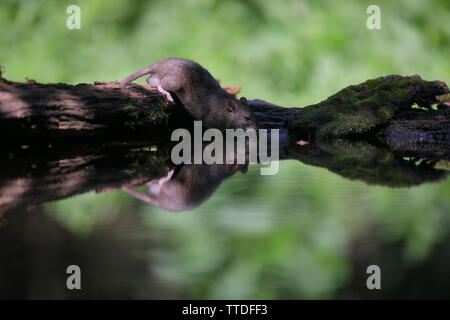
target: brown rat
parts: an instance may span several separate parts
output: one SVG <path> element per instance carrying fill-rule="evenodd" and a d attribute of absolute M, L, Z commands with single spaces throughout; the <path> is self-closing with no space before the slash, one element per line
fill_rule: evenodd
<path fill-rule="evenodd" d="M 245 162 L 241 164 L 238 163 L 238 157 L 237 153 L 248 151 L 248 147 L 235 142 L 235 148 L 229 149 L 227 148 L 220 162 L 219 158 L 215 159 L 212 164 L 201 163 L 199 164 L 181 164 L 167 172 L 164 177 L 147 182 L 148 192 L 145 193 L 135 190 L 132 185 L 127 185 L 121 186 L 123 190 L 138 199 L 152 204 L 169 211 L 185 211 L 197 207 L 211 196 L 224 180 L 238 172 L 247 173 L 250 158 L 245 155 Z M 203 146 L 204 148 L 209 145 L 206 143 Z M 234 158 L 234 161 L 229 161 Z"/>
<path fill-rule="evenodd" d="M 220 185 L 223 181 L 238 171 L 245 172 L 249 164 L 240 165 L 236 164 L 188 164 L 180 167 L 179 170 L 170 170 L 165 177 L 148 182 L 148 194 L 140 192 L 129 186 L 123 186 L 121 189 L 138 199 L 152 204 L 168 211 L 184 211 L 192 209 L 198 206 L 208 199 Z"/>
<path fill-rule="evenodd" d="M 190 60 L 179 58 L 169 58 L 160 61 L 153 65 L 137 72 L 133 74 L 121 81 L 121 85 L 125 85 L 147 74 L 151 74 L 146 80 L 149 86 L 157 88 L 160 92 L 166 96 L 169 101 L 174 102 L 172 95 L 173 93 L 195 119 L 202 120 L 204 126 L 210 128 L 226 129 L 227 128 L 257 129 L 257 119 L 247 106 L 247 101 L 245 98 L 237 99 L 232 95 L 224 90 L 209 72 L 199 64 Z"/>

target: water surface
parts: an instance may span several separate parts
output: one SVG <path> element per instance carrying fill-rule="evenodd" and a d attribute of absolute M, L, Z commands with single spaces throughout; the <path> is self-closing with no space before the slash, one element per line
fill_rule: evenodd
<path fill-rule="evenodd" d="M 366 153 L 330 155 L 334 149 L 328 145 L 320 149 L 297 149 L 289 155 L 311 162 L 316 160 L 315 167 L 296 160 L 282 160 L 277 175 L 261 176 L 259 164 L 249 165 L 247 174 L 237 170 L 192 209 L 182 212 L 170 212 L 134 198 L 119 189 L 108 192 L 91 192 L 52 202 L 45 202 L 63 197 L 66 189 L 74 194 L 95 182 L 104 186 L 120 180 L 124 171 L 128 172 L 127 179 L 143 178 L 147 175 L 165 176 L 153 167 L 157 161 L 151 148 L 135 151 L 134 158 L 125 157 L 123 152 L 94 157 L 92 151 L 83 151 L 84 157 L 59 151 L 45 156 L 46 160 L 26 162 L 18 150 L 11 152 L 14 159 L 9 170 L 3 172 L 2 199 L 8 194 L 20 200 L 19 205 L 4 209 L 0 231 L 0 298 L 143 298 L 148 299 L 177 298 L 236 299 L 259 298 L 265 299 L 352 298 L 449 298 L 450 279 L 448 272 L 450 265 L 450 209 L 448 171 L 434 161 L 397 156 L 386 150 L 364 146 Z M 66 267 L 72 264 L 79 265 L 82 271 L 82 290 L 69 291 L 66 287 Z M 381 290 L 369 290 L 366 285 L 368 265 L 378 265 L 381 269 Z M 406 186 L 392 188 L 393 180 Z M 139 168 L 136 172 L 130 171 L 130 162 Z M 344 166 L 350 162 L 349 168 L 358 168 L 357 174 Z M 37 196 L 43 204 L 33 204 Z M 139 162 L 145 155 L 148 162 Z"/>

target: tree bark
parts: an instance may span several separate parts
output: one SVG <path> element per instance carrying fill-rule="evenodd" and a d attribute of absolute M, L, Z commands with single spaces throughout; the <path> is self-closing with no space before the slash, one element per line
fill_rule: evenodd
<path fill-rule="evenodd" d="M 10 137 L 9 142 L 47 141 L 82 142 L 99 142 L 111 140 L 144 140 L 164 135 L 168 130 L 168 120 L 175 106 L 171 104 L 158 92 L 140 85 L 131 85 L 124 88 L 114 82 L 97 82 L 93 84 L 80 84 L 76 85 L 60 84 L 40 84 L 30 80 L 26 83 L 10 82 L 0 78 L 0 132 L 3 137 Z"/>

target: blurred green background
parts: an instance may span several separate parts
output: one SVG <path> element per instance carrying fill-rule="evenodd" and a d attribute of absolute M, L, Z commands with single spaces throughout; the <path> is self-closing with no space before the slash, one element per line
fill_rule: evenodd
<path fill-rule="evenodd" d="M 24 245 L 15 262 L 35 270 L 18 291 L 0 285 L 1 296 L 70 298 L 81 297 L 263 299 L 450 297 L 450 283 L 446 272 L 450 263 L 450 181 L 407 189 L 389 189 L 346 180 L 323 169 L 306 166 L 296 161 L 284 161 L 276 176 L 259 176 L 259 166 L 252 166 L 246 175 L 238 174 L 226 181 L 208 201 L 198 208 L 185 213 L 169 213 L 133 199 L 119 191 L 106 194 L 88 194 L 45 205 L 31 212 L 17 211 L 9 217 L 11 223 L 3 229 L 3 241 L 15 241 Z M 28 1 L 0 0 L 0 63 L 5 79 L 19 81 L 29 78 L 41 82 L 67 82 L 118 81 L 130 74 L 165 57 L 178 56 L 198 61 L 224 84 L 242 86 L 242 95 L 286 106 L 303 106 L 321 101 L 345 86 L 388 74 L 419 75 L 428 80 L 450 81 L 450 2 L 446 0 L 414 1 L 261 1 L 251 0 L 229 1 L 207 0 L 195 1 Z M 55 290 L 66 283 L 48 285 L 58 271 L 56 260 L 75 263 L 82 257 L 81 268 L 91 275 L 80 293 Z M 379 264 L 382 270 L 382 291 L 367 291 L 365 270 L 369 264 Z M 77 3 L 81 8 L 81 30 L 66 29 L 66 7 Z M 367 6 L 375 3 L 381 7 L 381 30 L 366 29 Z M 26 239 L 28 233 L 46 241 L 35 242 Z M 62 244 L 51 249 L 55 242 Z"/>

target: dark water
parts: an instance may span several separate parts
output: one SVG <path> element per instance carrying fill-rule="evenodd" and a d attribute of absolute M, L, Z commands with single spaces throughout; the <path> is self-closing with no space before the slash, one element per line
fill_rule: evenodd
<path fill-rule="evenodd" d="M 309 149 L 292 149 L 281 163 L 277 175 L 260 176 L 260 168 L 264 165 L 249 165 L 247 174 L 229 167 L 226 172 L 198 167 L 191 169 L 176 169 L 174 175 L 228 177 L 221 183 L 206 182 L 203 178 L 194 186 L 198 192 L 189 194 L 191 209 L 183 212 L 170 212 L 134 198 L 118 189 L 121 179 L 145 182 L 151 176 L 164 176 L 167 169 L 151 148 L 130 153 L 55 150 L 39 158 L 26 156 L 26 151 L 14 150 L 2 161 L 9 169 L 2 172 L 1 196 L 3 209 L 0 232 L 0 298 L 132 298 L 159 299 L 168 298 L 299 299 L 322 298 L 450 298 L 450 210 L 448 168 L 445 162 L 411 157 L 366 145 L 337 143 Z M 66 286 L 66 267 L 77 264 L 81 269 L 81 290 L 68 290 Z M 379 265 L 381 274 L 381 290 L 368 290 L 366 268 L 371 265 Z M 181 201 L 180 193 L 174 193 L 168 202 Z M 70 195 L 67 199 L 50 202 Z M 100 191 L 86 193 L 87 189 Z"/>

